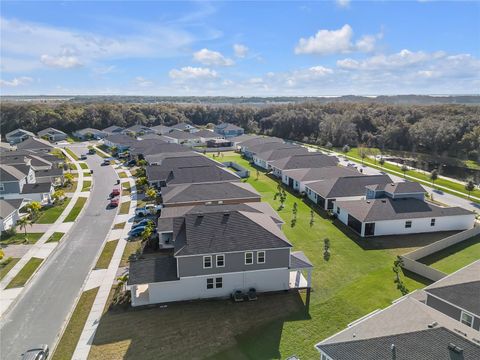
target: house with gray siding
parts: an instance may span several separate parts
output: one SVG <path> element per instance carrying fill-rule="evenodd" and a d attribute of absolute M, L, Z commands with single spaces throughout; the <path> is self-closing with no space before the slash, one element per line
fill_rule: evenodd
<path fill-rule="evenodd" d="M 286 158 L 290 157 L 294 155 L 306 154 L 309 152 L 306 148 L 296 145 L 288 144 L 284 144 L 281 146 L 279 146 L 274 143 L 271 144 L 275 146 L 265 151 L 265 146 L 261 152 L 255 152 L 252 157 L 253 161 L 255 165 L 262 168 L 266 170 L 271 170 L 271 163 L 277 160 Z"/>
<path fill-rule="evenodd" d="M 243 135 L 244 133 L 244 129 L 236 125 L 229 123 L 221 123 L 216 125 L 215 126 L 215 132 L 222 135 L 226 138 L 231 138 Z"/>
<path fill-rule="evenodd" d="M 117 125 L 113 125 L 103 129 L 102 132 L 103 132 L 108 135 L 107 136 L 111 135 L 118 134 L 122 133 L 125 129 L 124 127 L 116 126 Z"/>
<path fill-rule="evenodd" d="M 108 135 L 104 132 L 100 130 L 92 128 L 85 128 L 83 129 L 77 130 L 73 132 L 73 136 L 74 136 L 81 140 L 98 139 L 96 140 L 102 139 Z"/>
<path fill-rule="evenodd" d="M 5 136 L 7 142 L 11 144 L 17 144 L 31 137 L 35 137 L 35 134 L 29 131 L 22 129 L 17 129 L 7 133 Z"/>
<path fill-rule="evenodd" d="M 305 168 L 286 170 L 282 170 L 282 183 L 292 188 L 300 193 L 305 193 L 305 185 L 322 180 L 333 179 L 343 177 L 360 175 L 358 171 L 349 167 L 341 166 L 324 166 L 326 167 L 314 168 Z"/>
<path fill-rule="evenodd" d="M 282 147 L 285 143 L 283 139 L 272 137 L 256 136 L 252 138 L 248 138 L 244 140 L 237 140 L 235 143 L 237 147 L 240 151 L 247 159 L 251 159 L 255 153 L 275 148 L 275 146 Z M 268 145 L 266 144 L 277 143 L 277 145 Z M 232 139 L 235 140 L 236 138 Z"/>
<path fill-rule="evenodd" d="M 252 288 L 258 292 L 279 291 L 302 287 L 306 288 L 310 287 L 310 276 L 306 279 L 297 273 L 305 270 L 310 274 L 312 266 L 304 254 L 299 252 L 291 252 L 292 245 L 269 215 L 259 212 L 249 211 L 246 207 L 239 208 L 219 205 L 194 207 L 181 216 L 158 222 L 162 237 L 157 241 L 162 242 L 168 241 L 172 249 L 170 255 L 149 256 L 130 263 L 128 287 L 131 291 L 132 306 L 199 299 L 228 297 L 237 290 L 246 291 Z"/>
<path fill-rule="evenodd" d="M 294 169 L 317 168 L 321 168 L 331 166 L 337 166 L 338 160 L 336 157 L 327 155 L 317 152 L 305 152 L 307 153 L 296 154 L 270 162 L 270 167 L 272 170 L 272 174 L 278 178 L 282 179 L 284 172 Z"/>
<path fill-rule="evenodd" d="M 56 142 L 66 140 L 68 136 L 66 133 L 60 130 L 50 127 L 43 130 L 42 130 L 37 133 L 38 137 L 41 138 L 45 139 L 51 142 Z"/>
<path fill-rule="evenodd" d="M 174 131 L 180 131 L 192 133 L 199 131 L 200 130 L 193 125 L 183 122 L 182 123 L 178 123 L 169 127 Z"/>
<path fill-rule="evenodd" d="M 6 231 L 11 229 L 16 226 L 17 221 L 25 214 L 20 214 L 20 209 L 29 202 L 21 198 L 19 199 L 9 199 L 5 200 L 0 198 L 0 232 Z"/>

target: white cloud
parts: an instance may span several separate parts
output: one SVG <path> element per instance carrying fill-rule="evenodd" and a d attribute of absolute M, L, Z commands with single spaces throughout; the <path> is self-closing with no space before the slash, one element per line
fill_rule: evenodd
<path fill-rule="evenodd" d="M 29 83 L 33 82 L 33 79 L 31 77 L 27 77 L 23 76 L 22 77 L 18 77 L 14 78 L 11 80 L 6 80 L 0 79 L 0 85 L 3 87 L 16 87 L 29 84 Z"/>
<path fill-rule="evenodd" d="M 247 54 L 249 50 L 248 47 L 242 44 L 234 44 L 233 46 L 234 52 L 236 57 L 240 58 L 244 58 Z"/>
<path fill-rule="evenodd" d="M 224 57 L 220 52 L 209 50 L 205 48 L 194 53 L 193 58 L 197 61 L 205 65 L 212 66 L 230 66 L 234 65 L 234 60 Z"/>
<path fill-rule="evenodd" d="M 148 87 L 154 84 L 153 83 L 153 82 L 149 80 L 144 78 L 145 77 L 137 76 L 139 77 L 135 77 L 134 80 L 135 85 L 139 86 L 140 87 Z"/>
<path fill-rule="evenodd" d="M 335 0 L 336 4 L 341 7 L 345 8 L 349 7 L 350 3 L 350 0 Z"/>
<path fill-rule="evenodd" d="M 215 78 L 218 76 L 217 72 L 208 68 L 196 67 L 186 66 L 188 67 L 183 67 L 179 70 L 177 69 L 172 69 L 169 73 L 170 78 L 180 81 L 190 80 L 203 79 L 210 79 Z"/>
<path fill-rule="evenodd" d="M 113 65 L 109 65 L 111 66 L 103 66 L 95 67 L 92 69 L 94 73 L 100 75 L 104 75 L 115 71 L 116 69 L 117 68 Z"/>
<path fill-rule="evenodd" d="M 76 56 L 72 55 L 62 54 L 57 56 L 53 56 L 46 54 L 42 54 L 39 60 L 44 64 L 50 67 L 63 68 L 67 69 L 84 66 L 83 65 L 80 60 Z"/>
<path fill-rule="evenodd" d="M 375 35 L 364 35 L 354 43 L 353 40 L 353 30 L 350 25 L 346 24 L 343 27 L 337 30 L 329 30 L 323 29 L 318 31 L 315 35 L 308 38 L 301 38 L 295 48 L 295 54 L 312 54 L 325 55 L 346 53 L 358 51 L 359 52 L 370 52 L 375 49 L 376 41 L 382 38 L 384 34 L 380 33 Z"/>

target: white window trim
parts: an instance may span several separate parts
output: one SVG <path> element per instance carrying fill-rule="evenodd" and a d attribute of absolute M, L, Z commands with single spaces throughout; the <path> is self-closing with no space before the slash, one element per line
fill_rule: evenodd
<path fill-rule="evenodd" d="M 215 278 L 206 278 L 206 289 L 209 290 L 215 289 Z M 209 280 L 212 280 L 212 286 L 210 289 L 208 286 Z"/>
<path fill-rule="evenodd" d="M 266 251 L 257 251 L 257 264 L 265 264 L 266 262 Z M 259 259 L 259 254 L 262 253 L 263 253 L 263 262 L 260 262 Z"/>
<path fill-rule="evenodd" d="M 5 190 L 4 185 L 3 183 L 0 183 L 0 191 L 4 191 Z"/>
<path fill-rule="evenodd" d="M 221 268 L 225 267 L 225 254 L 217 254 L 216 257 L 216 267 L 221 267 Z M 218 257 L 221 257 L 219 256 L 223 257 L 223 265 L 218 265 Z"/>
<path fill-rule="evenodd" d="M 214 287 L 215 289 L 222 288 L 223 288 L 223 277 L 216 277 L 214 281 Z M 220 287 L 216 285 L 218 284 L 217 280 L 220 279 L 221 286 Z"/>
<path fill-rule="evenodd" d="M 212 256 L 210 255 L 206 256 L 203 256 L 203 268 L 206 269 L 211 269 L 213 267 Z M 205 259 L 208 258 L 210 259 L 210 265 L 209 267 L 207 266 L 206 268 L 205 263 Z"/>
<path fill-rule="evenodd" d="M 473 328 L 475 318 L 474 315 L 466 311 L 461 310 L 463 311 L 461 311 L 460 322 L 465 325 Z M 467 316 L 471 317 L 471 325 L 466 324 L 463 322 L 462 321 L 463 315 L 467 315 Z"/>
<path fill-rule="evenodd" d="M 245 265 L 253 265 L 254 261 L 254 259 L 253 252 L 245 252 L 244 261 L 245 259 Z M 251 263 L 247 263 L 247 254 L 250 254 L 251 256 Z"/>

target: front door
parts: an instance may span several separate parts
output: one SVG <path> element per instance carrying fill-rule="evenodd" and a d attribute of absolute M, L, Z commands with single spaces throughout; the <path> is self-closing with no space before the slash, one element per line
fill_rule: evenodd
<path fill-rule="evenodd" d="M 366 223 L 365 226 L 365 236 L 373 236 L 375 233 L 375 223 Z"/>

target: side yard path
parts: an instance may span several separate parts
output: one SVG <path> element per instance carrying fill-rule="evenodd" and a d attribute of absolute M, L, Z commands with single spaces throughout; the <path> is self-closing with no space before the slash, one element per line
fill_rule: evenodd
<path fill-rule="evenodd" d="M 0 282 L 0 317 L 9 308 L 22 291 L 27 282 L 31 280 L 40 267 L 43 262 L 52 252 L 58 244 L 58 241 L 50 241 L 55 232 L 61 231 L 67 233 L 73 223 L 66 222 L 70 213 L 74 208 L 80 196 L 83 185 L 84 176 L 79 164 L 69 151 L 64 151 L 64 153 L 70 161 L 74 164 L 78 171 L 78 178 L 76 188 L 72 198 L 54 223 L 48 226 L 43 234 L 36 242 L 15 264 L 3 277 Z"/>
<path fill-rule="evenodd" d="M 125 172 L 128 176 L 122 179 L 122 189 L 125 183 L 132 191 L 126 194 L 122 190 L 121 204 L 129 204 L 128 212 L 123 213 L 119 211 L 115 219 L 114 223 L 123 223 L 127 225 L 122 228 L 117 228 L 113 226 L 106 238 L 103 246 L 103 250 L 99 253 L 97 260 L 86 282 L 83 291 L 83 295 L 96 289 L 95 298 L 87 310 L 85 307 L 82 311 L 89 314 L 83 316 L 83 321 L 75 323 L 72 316 L 54 352 L 53 359 L 67 358 L 76 359 L 87 359 L 90 349 L 92 343 L 104 309 L 109 297 L 112 286 L 115 282 L 117 277 L 117 272 L 122 260 L 122 256 L 127 244 L 128 234 L 131 228 L 137 202 L 137 198 L 135 182 L 128 170 L 117 168 L 117 172 Z M 76 308 L 84 307 L 80 300 Z M 72 331 L 76 334 L 72 339 Z M 72 328 L 74 324 L 76 328 Z"/>

